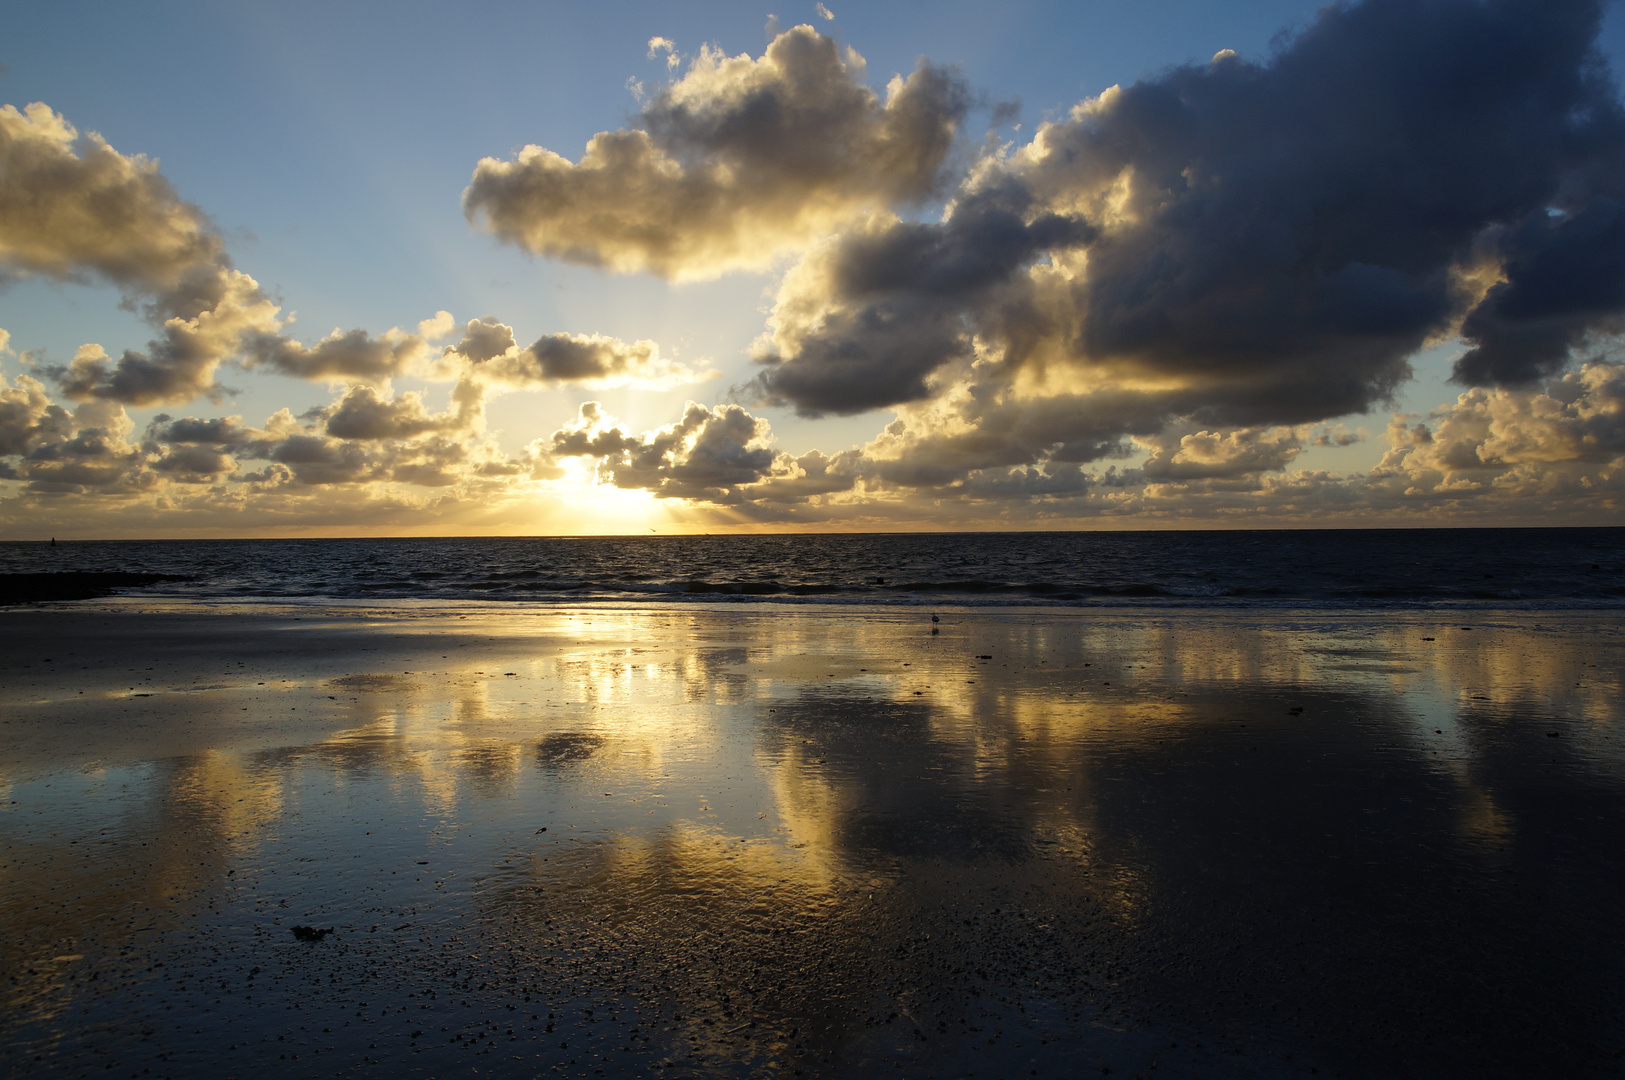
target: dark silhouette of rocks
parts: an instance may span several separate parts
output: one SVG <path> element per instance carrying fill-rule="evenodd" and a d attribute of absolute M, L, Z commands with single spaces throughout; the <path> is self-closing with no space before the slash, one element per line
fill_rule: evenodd
<path fill-rule="evenodd" d="M 12 604 L 89 599 L 113 595 L 117 589 L 145 586 L 165 581 L 185 581 L 194 579 L 180 575 L 127 572 L 66 572 L 56 572 L 0 574 L 0 604 Z"/>

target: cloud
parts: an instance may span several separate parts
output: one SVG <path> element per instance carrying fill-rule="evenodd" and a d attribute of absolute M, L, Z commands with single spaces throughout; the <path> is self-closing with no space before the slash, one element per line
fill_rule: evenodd
<path fill-rule="evenodd" d="M 932 416 L 908 409 L 868 446 L 836 455 L 775 453 L 766 422 L 732 406 L 727 416 L 691 403 L 678 423 L 642 434 L 625 431 L 592 402 L 539 448 L 551 459 L 591 458 L 599 481 L 711 504 L 747 521 L 941 521 L 946 498 L 952 522 L 1012 523 L 1124 516 L 1197 520 L 1244 512 L 1294 522 L 1513 519 L 1595 520 L 1617 512 L 1625 487 L 1625 363 L 1596 359 L 1537 388 L 1474 388 L 1421 423 L 1396 419 L 1388 431 L 1389 451 L 1370 473 L 1335 474 L 1291 468 L 1309 440 L 1308 428 L 1288 427 L 1179 430 L 1130 397 L 1008 401 L 977 414 L 978 423 L 955 423 L 951 404 L 931 403 Z M 1347 445 L 1365 436 L 1339 427 L 1320 432 L 1319 445 Z M 1088 467 L 1101 458 L 1129 459 L 1148 450 L 1139 465 Z M 1079 406 L 1099 408 L 1091 432 Z M 1144 428 L 1130 440 L 1117 436 L 1126 423 Z"/>
<path fill-rule="evenodd" d="M 342 439 L 365 441 L 412 439 L 425 434 L 467 430 L 476 426 L 483 415 L 478 411 L 479 397 L 469 394 L 459 404 L 466 406 L 444 414 L 431 414 L 426 410 L 418 393 L 406 392 L 393 399 L 381 398 L 375 389 L 367 386 L 351 387 L 335 404 L 308 415 L 321 418 L 327 435 Z"/>
<path fill-rule="evenodd" d="M 667 69 L 675 69 L 680 65 L 681 57 L 677 52 L 675 44 L 671 39 L 659 36 L 649 38 L 647 55 L 649 59 L 655 59 L 664 52 Z M 638 95 L 641 99 L 641 84 Z"/>
<path fill-rule="evenodd" d="M 639 128 L 594 135 L 578 163 L 538 146 L 527 146 L 511 161 L 482 159 L 464 196 L 465 213 L 501 239 L 536 254 L 627 272 L 644 270 L 674 279 L 710 278 L 728 270 L 768 268 L 779 254 L 805 245 L 838 224 L 880 208 L 916 203 L 935 192 L 970 98 L 962 79 L 950 70 L 923 63 L 906 78 L 893 78 L 884 102 L 863 83 L 863 59 L 806 25 L 779 34 L 759 60 L 702 47 L 682 78 L 661 89 L 642 108 Z"/>
<path fill-rule="evenodd" d="M 62 441 L 72 433 L 72 420 L 66 410 L 50 401 L 44 386 L 38 381 L 25 375 L 18 377 L 14 386 L 8 385 L 0 374 L 0 456 L 27 454 L 36 444 Z"/>
<path fill-rule="evenodd" d="M 37 102 L 22 110 L 0 105 L 0 271 L 68 280 L 99 278 L 118 286 L 133 303 L 139 301 L 159 332 L 144 350 L 126 350 L 115 359 L 99 345 L 83 345 L 68 364 L 42 367 L 70 400 L 103 400 L 138 406 L 185 402 L 202 395 L 221 396 L 215 376 L 221 361 L 240 355 L 251 365 L 306 379 L 382 381 L 401 373 L 426 354 L 426 337 L 448 334 L 453 326 L 448 312 L 424 321 L 417 336 L 393 329 L 375 338 L 363 330 L 339 331 L 309 347 L 280 334 L 286 320 L 252 277 L 233 268 L 218 231 L 198 207 L 180 199 L 155 162 L 140 155 L 121 155 L 95 132 L 84 136 L 48 106 Z"/>
<path fill-rule="evenodd" d="M 1018 128 L 1023 105 L 1019 96 L 1008 100 L 996 102 L 992 105 L 989 121 L 989 127 L 995 129 L 1001 127 L 1014 125 Z"/>
<path fill-rule="evenodd" d="M 229 455 L 205 445 L 176 446 L 152 463 L 151 467 L 157 472 L 167 474 L 187 483 L 207 483 L 237 471 L 237 462 Z"/>
<path fill-rule="evenodd" d="M 978 311 L 997 309 L 1014 276 L 1050 247 L 1080 245 L 1097 234 L 1095 228 L 1079 218 L 1033 210 L 1029 194 L 1018 185 L 998 185 L 964 195 L 945 222 L 935 225 L 874 218 L 819 247 L 785 276 L 770 322 L 771 333 L 758 350 L 758 360 L 770 367 L 756 382 L 768 402 L 795 405 L 802 414 L 853 413 L 932 396 L 928 375 L 951 361 L 971 357 Z"/>
<path fill-rule="evenodd" d="M 862 478 L 864 464 L 860 450 L 850 450 L 828 455 L 815 449 L 796 457 L 786 454 L 778 455 L 769 474 L 764 481 L 751 491 L 751 499 L 760 506 L 771 506 L 783 504 L 803 504 L 827 496 L 852 491 Z"/>
<path fill-rule="evenodd" d="M 1108 455 L 1119 441 L 1096 427 L 1107 411 L 1089 402 L 1134 400 L 1116 434 L 1141 434 L 1149 423 L 1231 429 L 1314 423 L 1383 405 L 1411 375 L 1410 356 L 1458 327 L 1475 346 L 1456 367 L 1458 379 L 1513 385 L 1562 368 L 1578 345 L 1618 329 L 1625 298 L 1625 221 L 1618 208 L 1625 177 L 1625 116 L 1595 52 L 1599 4 L 1369 2 L 1332 7 L 1264 64 L 1221 53 L 1212 63 L 1180 67 L 1079 104 L 1066 118 L 1042 125 L 1028 144 L 991 150 L 970 170 L 940 221 L 923 223 L 878 216 L 843 224 L 785 275 L 758 357 L 766 368 L 748 392 L 813 416 L 958 398 L 959 434 L 922 436 L 919 445 L 991 441 L 1053 411 L 1041 399 L 1070 403 L 1078 431 Z M 1041 426 L 1072 444 L 1066 425 L 1047 418 Z M 1050 452 L 1037 442 L 1025 464 L 1042 464 Z"/>
<path fill-rule="evenodd" d="M 387 398 L 370 386 L 352 386 L 330 405 L 311 410 L 296 419 L 285 409 L 269 418 L 263 429 L 243 429 L 234 417 L 219 424 L 192 420 L 172 422 L 159 433 L 177 442 L 184 437 L 231 446 L 237 458 L 269 462 L 269 467 L 240 477 L 251 484 L 276 489 L 297 486 L 412 485 L 435 488 L 478 485 L 488 476 L 521 474 L 525 464 L 507 459 L 483 433 L 483 400 L 476 387 L 463 383 L 453 388 L 451 406 L 443 413 L 430 412 L 416 391 Z"/>
<path fill-rule="evenodd" d="M 522 349 L 517 345 L 511 327 L 489 317 L 468 321 L 462 341 L 446 349 L 443 359 L 465 365 L 469 376 L 487 385 L 515 389 L 573 385 L 593 387 L 630 386 L 662 388 L 706 378 L 685 366 L 662 358 L 658 344 L 650 340 L 627 342 L 605 335 L 546 334 Z"/>
<path fill-rule="evenodd" d="M 369 385 L 350 386 L 328 406 L 312 409 L 296 419 L 285 409 L 269 418 L 263 429 L 244 429 L 236 417 L 218 421 L 170 421 L 156 433 L 171 440 L 230 445 L 238 458 L 271 462 L 273 468 L 244 478 L 260 484 L 318 486 L 369 484 L 406 484 L 443 488 L 471 481 L 498 465 L 500 471 L 517 474 L 524 466 L 507 460 L 484 435 L 484 399 L 479 387 L 465 380 L 454 386 L 446 412 L 430 412 L 417 391 L 387 397 Z"/>
<path fill-rule="evenodd" d="M 1227 478 L 1284 470 L 1302 450 L 1302 438 L 1292 429 L 1242 429 L 1228 432 L 1200 431 L 1174 437 L 1165 432 L 1155 437 L 1140 440 L 1153 450 L 1141 467 L 1141 472 L 1149 481 Z"/>
<path fill-rule="evenodd" d="M 1496 283 L 1463 323 L 1462 334 L 1475 346 L 1454 365 L 1455 380 L 1471 385 L 1512 385 L 1528 383 L 1565 366 L 1574 348 L 1596 333 L 1618 333 L 1625 325 L 1625 206 L 1623 191 L 1598 196 L 1572 214 L 1534 214 L 1497 236 L 1504 280 Z M 1615 169 L 1625 167 L 1625 156 L 1615 150 Z"/>
<path fill-rule="evenodd" d="M 16 478 L 27 480 L 27 491 L 55 495 L 98 493 L 102 495 L 127 496 L 152 490 L 157 482 L 147 467 L 149 454 L 128 440 L 134 428 L 120 405 L 97 401 L 84 403 L 74 411 L 68 425 L 53 424 L 52 438 L 34 438 L 15 471 Z"/>
<path fill-rule="evenodd" d="M 264 297 L 254 279 L 232 268 L 218 232 L 198 208 L 180 199 L 154 162 L 141 155 L 121 155 L 95 132 L 82 137 L 62 116 L 40 102 L 21 110 L 0 105 L 0 267 L 15 274 L 44 275 L 68 281 L 92 276 L 116 284 L 131 300 L 141 299 L 160 333 L 145 352 L 127 351 L 115 361 L 96 345 L 82 349 L 71 364 L 45 369 L 73 400 L 97 398 L 136 404 L 182 401 L 215 390 L 214 370 L 248 332 L 271 333 L 280 328 L 276 306 Z"/>
<path fill-rule="evenodd" d="M 1398 420 L 1388 429 L 1391 448 L 1378 469 L 1382 472 L 1403 471 L 1415 480 L 1427 473 L 1441 477 L 1481 479 L 1531 466 L 1612 464 L 1625 455 L 1625 363 L 1593 361 L 1535 388 L 1474 388 L 1431 417 L 1431 422 L 1408 427 Z"/>
<path fill-rule="evenodd" d="M 308 347 L 280 335 L 261 333 L 245 343 L 249 366 L 266 368 L 299 378 L 317 380 L 357 380 L 380 383 L 402 373 L 429 354 L 424 337 L 392 329 L 375 338 L 360 328 L 346 332 L 335 329 L 329 336 Z"/>
<path fill-rule="evenodd" d="M 430 412 L 415 391 L 387 397 L 371 386 L 350 386 L 331 403 L 296 418 L 283 408 L 258 428 L 245 424 L 239 415 L 204 419 L 156 414 L 139 441 L 132 441 L 133 425 L 119 404 L 93 399 L 69 413 L 49 401 L 42 384 L 23 375 L 12 388 L 0 383 L 0 458 L 16 457 L 15 464 L 0 463 L 7 479 L 27 481 L 27 490 L 51 495 L 92 494 L 124 501 L 133 496 L 165 499 L 166 484 L 215 485 L 211 499 L 229 493 L 239 501 L 284 488 L 364 485 L 487 488 L 493 481 L 526 473 L 527 462 L 510 459 L 483 435 L 483 394 L 470 382 L 454 385 L 446 412 Z M 258 472 L 239 472 L 242 461 L 268 463 Z"/>
<path fill-rule="evenodd" d="M 277 306 L 263 295 L 254 279 L 237 271 L 224 270 L 218 278 L 219 291 L 210 304 L 191 317 L 173 316 L 162 322 L 159 337 L 150 342 L 146 352 L 127 350 L 115 361 L 98 345 L 82 346 L 68 365 L 43 368 L 72 400 L 101 399 L 135 405 L 147 405 L 184 402 L 204 394 L 219 394 L 214 375 L 221 361 L 238 351 L 245 337 L 270 338 L 281 325 Z"/>
<path fill-rule="evenodd" d="M 1617 358 L 1625 285 L 1625 114 L 1595 49 L 1601 7 L 1586 0 L 1369 0 L 1333 6 L 1261 61 L 1227 51 L 1088 99 L 1019 142 L 988 141 L 974 159 L 952 155 L 972 95 L 955 73 L 924 63 L 881 96 L 867 88 L 862 58 L 806 26 L 777 34 L 760 59 L 703 49 L 672 82 L 648 95 L 632 129 L 595 136 L 579 163 L 531 146 L 510 161 L 481 161 L 463 202 L 471 219 L 534 254 L 678 279 L 740 268 L 783 267 L 740 405 L 688 403 L 669 425 L 634 431 L 593 402 L 518 453 L 505 453 L 485 431 L 485 398 L 514 389 L 665 388 L 714 375 L 665 357 L 654 341 L 552 332 L 523 344 L 493 316 L 459 323 L 443 310 L 410 330 L 338 332 L 302 345 L 255 281 L 232 267 L 215 230 L 143 157 L 120 155 L 42 106 L 0 114 L 0 265 L 7 273 L 114 282 L 157 326 L 148 348 L 114 355 L 87 344 L 68 363 L 36 369 L 79 406 L 65 409 L 29 374 L 0 386 L 0 515 L 15 530 L 44 512 L 116 512 L 121 522 L 162 520 L 161 509 L 218 522 L 489 522 L 590 482 L 653 495 L 691 522 L 1034 527 L 1094 520 L 1331 522 L 1614 521 L 1625 501 L 1625 366 Z M 327 405 L 249 425 L 240 417 L 155 416 L 139 437 L 123 408 L 223 395 L 217 367 L 230 359 L 253 371 L 337 383 Z M 1467 346 L 1453 373 L 1465 390 L 1432 414 L 1397 416 L 1379 440 L 1377 466 L 1344 474 L 1302 466 L 1367 437 L 1341 421 L 1389 405 L 1419 349 L 1459 336 Z M 784 453 L 755 401 L 813 416 L 890 410 L 863 447 Z M 391 382 L 408 374 L 451 385 L 443 406 Z M 41 198 L 50 228 L 23 219 L 30 191 Z M 651 56 L 676 61 L 674 42 L 651 38 Z"/>
<path fill-rule="evenodd" d="M 1363 427 L 1352 432 L 1342 423 L 1326 426 L 1314 436 L 1313 445 L 1325 447 L 1346 447 L 1363 442 L 1370 436 Z"/>
<path fill-rule="evenodd" d="M 222 241 L 201 210 L 179 198 L 154 162 L 141 155 L 122 156 L 95 132 L 84 136 L 48 106 L 35 102 L 21 111 L 10 105 L 0 106 L 0 260 L 14 272 L 71 278 L 88 271 L 137 293 L 161 295 L 185 291 L 189 279 L 201 272 L 204 277 L 226 263 Z"/>
<path fill-rule="evenodd" d="M 240 355 L 246 367 L 310 380 L 334 382 L 359 381 L 381 384 L 427 360 L 430 351 L 424 336 L 391 329 L 376 337 L 364 330 L 337 330 L 309 347 L 279 332 L 283 325 L 278 306 L 263 295 L 255 281 L 239 271 L 226 271 L 222 282 L 227 288 L 212 307 L 191 318 L 174 317 L 166 320 L 146 351 L 127 350 L 115 361 L 98 345 L 83 345 L 69 364 L 44 367 L 71 400 L 103 399 L 137 406 L 182 403 L 204 395 L 218 399 L 223 391 L 214 378 L 221 361 Z M 439 329 L 437 320 L 424 320 L 431 332 Z"/>
<path fill-rule="evenodd" d="M 440 310 L 431 318 L 420 321 L 417 328 L 418 336 L 429 342 L 438 341 L 450 336 L 456 329 L 456 322 L 450 311 Z"/>
<path fill-rule="evenodd" d="M 231 416 L 204 420 L 190 417 L 177 420 L 167 414 L 159 414 L 150 421 L 146 437 L 150 441 L 223 447 L 240 446 L 263 436 L 258 430 L 243 425 L 241 416 Z"/>
<path fill-rule="evenodd" d="M 1152 393 L 1119 390 L 1023 398 L 1007 391 L 990 393 L 967 379 L 934 402 L 906 409 L 863 449 L 878 479 L 896 487 L 950 491 L 976 473 L 1032 465 L 1049 466 L 1128 457 L 1133 451 L 1128 435 L 1154 436 L 1167 424 L 1167 407 Z"/>
<path fill-rule="evenodd" d="M 610 425 L 598 402 L 583 404 L 575 424 L 558 430 L 539 448 L 550 458 L 587 457 L 597 458 L 596 469 L 599 478 L 620 488 L 649 490 L 658 498 L 682 498 L 722 504 L 742 502 L 741 487 L 759 482 L 770 473 L 777 456 L 768 444 L 768 424 L 735 404 L 709 408 L 689 401 L 679 422 L 637 436 Z"/>
<path fill-rule="evenodd" d="M 1236 61 L 1182 68 L 1079 107 L 1067 122 L 1047 127 L 1011 166 L 1042 200 L 1081 201 L 1104 227 L 1078 291 L 1082 354 L 1182 379 L 1209 379 L 1228 400 L 1212 411 L 1236 422 L 1293 422 L 1360 410 L 1382 400 L 1408 372 L 1407 356 L 1479 305 L 1460 275 L 1483 257 L 1508 260 L 1509 240 L 1556 205 L 1591 206 L 1624 145 L 1621 108 L 1593 62 L 1601 5 L 1581 3 L 1550 7 L 1518 0 L 1441 4 L 1374 0 L 1355 6 L 1333 6 L 1266 66 Z"/>
<path fill-rule="evenodd" d="M 833 454 L 779 452 L 767 421 L 735 405 L 709 407 L 689 402 L 674 423 L 640 433 L 616 422 L 595 401 L 520 456 L 507 456 L 481 433 L 478 387 L 459 383 L 445 412 L 432 412 L 416 393 L 388 396 L 369 386 L 349 387 L 330 404 L 296 418 L 284 409 L 254 428 L 238 418 L 154 417 L 138 441 L 120 405 L 89 401 L 69 413 L 50 403 L 41 384 L 24 376 L 0 391 L 1 473 L 24 486 L 0 503 L 6 521 L 117 509 L 120 519 L 284 522 L 453 521 L 533 504 L 549 490 L 572 491 L 584 463 L 588 480 L 689 505 L 696 521 L 881 526 L 906 522 L 1013 527 L 1120 518 L 1198 522 L 1238 514 L 1281 523 L 1612 520 L 1625 496 L 1625 363 L 1600 359 L 1532 388 L 1474 388 L 1426 418 L 1395 418 L 1382 464 L 1366 473 L 1335 474 L 1292 468 L 1308 434 L 1300 427 L 1170 430 L 1148 421 L 1149 433 L 1109 445 L 1122 421 L 1099 415 L 1093 444 L 1057 399 L 1005 404 L 991 426 L 956 428 L 948 411 L 927 421 L 909 410 L 866 447 Z M 1042 456 L 1032 453 L 1063 431 L 1078 443 Z M 1122 464 L 1091 465 L 1100 456 L 1115 456 Z"/>

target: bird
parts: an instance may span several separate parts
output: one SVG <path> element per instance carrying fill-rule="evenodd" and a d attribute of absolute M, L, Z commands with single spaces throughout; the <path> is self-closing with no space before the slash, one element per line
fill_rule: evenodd
<path fill-rule="evenodd" d="M 932 623 L 936 623 L 940 622 L 938 615 L 932 615 L 931 618 Z"/>

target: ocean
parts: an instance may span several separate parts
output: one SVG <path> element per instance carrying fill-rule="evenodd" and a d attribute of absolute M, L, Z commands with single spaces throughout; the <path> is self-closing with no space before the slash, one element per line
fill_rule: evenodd
<path fill-rule="evenodd" d="M 1412 608 L 1421 607 L 1613 608 L 1625 606 L 1625 528 L 739 535 L 666 537 L 184 540 L 20 542 L 0 543 L 0 602 L 104 593 L 208 601 L 502 600 L 580 604 L 711 602 L 894 605 Z M 85 588 L 53 593 L 62 573 L 84 575 Z"/>

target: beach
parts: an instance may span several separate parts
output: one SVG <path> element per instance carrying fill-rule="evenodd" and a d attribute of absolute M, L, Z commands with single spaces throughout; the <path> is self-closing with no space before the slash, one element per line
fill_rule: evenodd
<path fill-rule="evenodd" d="M 472 1075 L 1618 1075 L 1624 1045 L 1625 644 L 1614 612 L 887 608 L 725 604 L 560 606 L 513 603 L 224 603 L 115 599 L 0 610 L 1 1070 L 11 1076 Z"/>

